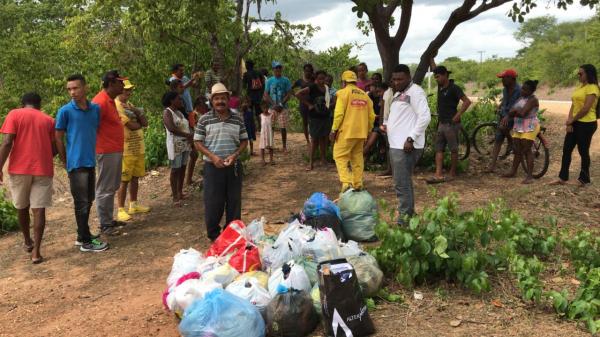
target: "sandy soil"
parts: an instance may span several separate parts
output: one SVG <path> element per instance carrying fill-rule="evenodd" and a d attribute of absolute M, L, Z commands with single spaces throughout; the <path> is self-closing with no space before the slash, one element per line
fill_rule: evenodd
<path fill-rule="evenodd" d="M 81 253 L 73 246 L 75 227 L 72 204 L 64 174 L 59 172 L 56 181 L 55 207 L 49 210 L 47 229 L 43 244 L 43 253 L 47 261 L 40 265 L 32 265 L 21 247 L 22 239 L 18 232 L 0 237 L 0 336 L 178 336 L 177 324 L 174 318 L 161 307 L 161 296 L 174 254 L 180 249 L 191 247 L 204 251 L 209 245 L 203 223 L 203 206 L 201 192 L 193 190 L 184 208 L 174 209 L 170 201 L 167 170 L 159 168 L 157 176 L 148 175 L 141 183 L 141 201 L 153 207 L 152 213 L 140 216 L 123 228 L 124 235 L 109 238 L 111 249 L 100 254 Z M 376 336 L 585 336 L 586 332 L 574 323 L 558 319 L 550 308 L 533 306 L 520 300 L 519 293 L 510 279 L 501 277 L 493 281 L 494 288 L 490 293 L 479 296 L 446 283 L 419 287 L 425 298 L 419 301 L 412 299 L 412 292 L 390 282 L 390 286 L 406 296 L 403 304 L 379 303 L 371 315 L 378 331 Z M 547 175 L 532 185 L 522 186 L 518 182 L 480 173 L 486 159 L 471 157 L 468 171 L 453 182 L 437 186 L 439 194 L 457 192 L 464 207 L 469 208 L 500 196 L 531 220 L 538 220 L 547 215 L 556 215 L 562 228 L 598 227 L 600 212 L 598 204 L 600 173 L 594 168 L 592 177 L 596 184 L 583 190 L 573 185 L 554 187 L 545 184 L 556 178 L 562 145 L 564 105 L 548 106 L 548 137 L 551 141 L 551 167 Z M 298 211 L 307 197 L 314 191 L 321 191 L 333 196 L 340 189 L 333 164 L 306 173 L 306 163 L 301 159 L 305 146 L 302 134 L 291 134 L 291 154 L 276 153 L 277 166 L 263 168 L 255 156 L 250 163 L 243 194 L 243 220 L 247 221 L 263 215 L 272 223 L 287 218 L 290 213 Z M 376 178 L 376 174 L 369 172 L 365 177 L 367 189 L 377 198 L 384 198 L 395 204 L 391 180 Z M 432 173 L 422 172 L 416 175 L 415 184 L 418 210 L 435 202 L 423 180 Z M 546 286 L 559 288 L 568 283 L 568 279 L 551 281 L 559 273 L 550 269 Z M 593 147 L 593 163 L 600 160 L 600 137 L 595 137 Z M 451 327 L 449 322 L 458 317 L 464 322 L 458 327 Z M 574 175 L 579 164 L 576 158 L 571 169 Z M 491 304 L 496 299 L 502 303 L 502 308 Z M 313 336 L 323 336 L 321 328 Z"/>

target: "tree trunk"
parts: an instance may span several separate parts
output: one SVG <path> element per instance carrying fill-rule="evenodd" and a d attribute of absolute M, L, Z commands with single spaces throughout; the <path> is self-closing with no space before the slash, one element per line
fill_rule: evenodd
<path fill-rule="evenodd" d="M 382 61 L 383 73 L 383 77 L 386 82 L 390 80 L 392 72 L 395 66 L 399 64 L 399 55 L 400 47 L 397 47 L 391 44 L 385 45 L 378 46 L 378 50 Z"/>

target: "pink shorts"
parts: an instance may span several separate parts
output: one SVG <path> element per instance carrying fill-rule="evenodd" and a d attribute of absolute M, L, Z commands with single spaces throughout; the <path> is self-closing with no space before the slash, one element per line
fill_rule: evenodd
<path fill-rule="evenodd" d="M 271 113 L 275 114 L 277 123 L 277 127 L 281 129 L 286 129 L 288 128 L 289 118 L 289 114 L 288 109 L 283 109 L 280 113 L 273 109 L 270 109 L 270 113 Z"/>

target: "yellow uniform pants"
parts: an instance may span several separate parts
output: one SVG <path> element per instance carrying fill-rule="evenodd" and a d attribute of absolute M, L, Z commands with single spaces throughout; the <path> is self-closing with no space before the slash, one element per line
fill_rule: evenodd
<path fill-rule="evenodd" d="M 363 179 L 364 165 L 363 150 L 365 139 L 346 139 L 338 138 L 334 144 L 333 153 L 333 157 L 335 161 L 340 181 L 342 184 L 342 192 L 349 188 L 360 189 L 363 187 Z"/>

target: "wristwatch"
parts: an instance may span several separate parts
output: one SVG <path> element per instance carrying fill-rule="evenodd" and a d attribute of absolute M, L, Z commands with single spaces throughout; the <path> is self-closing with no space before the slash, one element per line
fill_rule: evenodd
<path fill-rule="evenodd" d="M 408 137 L 407 140 L 409 143 L 414 143 L 414 139 L 413 141 L 412 137 Z"/>

